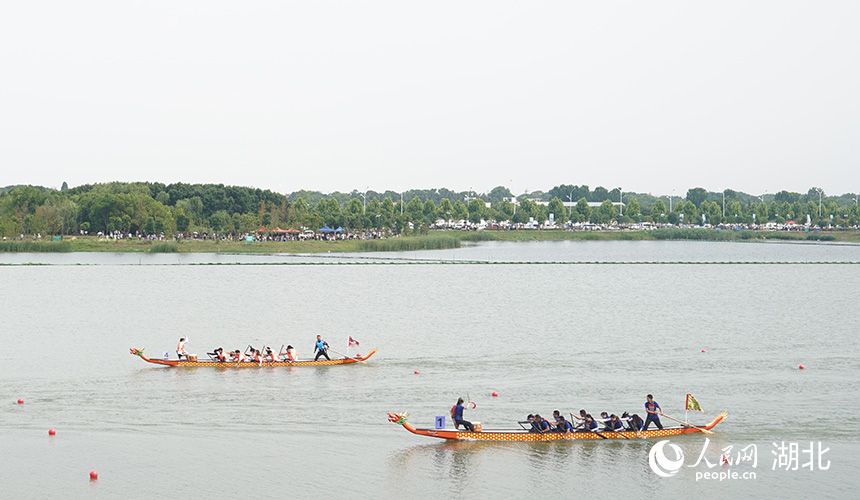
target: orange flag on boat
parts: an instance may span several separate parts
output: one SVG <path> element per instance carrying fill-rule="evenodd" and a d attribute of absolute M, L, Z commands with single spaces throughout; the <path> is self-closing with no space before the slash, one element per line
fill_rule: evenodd
<path fill-rule="evenodd" d="M 686 394 L 686 410 L 695 410 L 700 411 L 704 413 L 699 404 L 691 394 Z"/>
<path fill-rule="evenodd" d="M 348 345 L 351 347 L 354 346 L 359 346 L 359 342 L 355 340 L 350 336 Z"/>

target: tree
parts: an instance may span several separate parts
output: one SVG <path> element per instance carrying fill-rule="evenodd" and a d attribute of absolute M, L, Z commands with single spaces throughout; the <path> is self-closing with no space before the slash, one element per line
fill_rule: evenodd
<path fill-rule="evenodd" d="M 679 216 L 678 212 L 674 211 L 668 214 L 666 218 L 667 218 L 667 222 L 674 225 L 678 224 L 679 220 Z"/>
<path fill-rule="evenodd" d="M 469 221 L 475 224 L 479 223 L 483 218 L 484 213 L 486 208 L 485 202 L 477 198 L 474 198 L 469 201 L 468 208 L 468 217 Z"/>
<path fill-rule="evenodd" d="M 548 213 L 553 213 L 554 221 L 561 224 L 568 220 L 567 213 L 562 201 L 557 196 L 550 201 L 547 209 Z"/>
<path fill-rule="evenodd" d="M 329 198 L 319 202 L 313 211 L 319 218 L 321 224 L 327 225 L 333 227 L 341 226 L 344 224 L 343 219 L 343 214 L 339 204 L 335 198 Z M 316 220 L 310 217 L 309 221 L 316 222 Z"/>
<path fill-rule="evenodd" d="M 696 188 L 688 189 L 686 196 L 687 200 L 693 203 L 696 208 L 699 208 L 703 202 L 707 200 L 708 192 L 704 188 L 698 187 Z"/>
<path fill-rule="evenodd" d="M 678 204 L 678 211 L 684 214 L 683 221 L 684 224 L 697 224 L 701 223 L 696 206 L 689 200 Z"/>
<path fill-rule="evenodd" d="M 722 218 L 721 207 L 718 203 L 714 202 L 709 202 L 707 209 L 707 223 L 713 225 L 717 225 L 722 223 Z"/>
<path fill-rule="evenodd" d="M 347 204 L 347 205 L 343 211 L 346 227 L 352 230 L 364 229 L 364 225 L 363 221 L 364 217 L 364 207 L 360 199 L 354 198 L 353 197 Z"/>
<path fill-rule="evenodd" d="M 641 220 L 641 208 L 639 203 L 636 198 L 632 198 L 628 203 L 624 214 L 630 217 L 635 221 L 638 222 Z"/>
<path fill-rule="evenodd" d="M 453 206 L 452 219 L 457 221 L 461 220 L 465 220 L 467 217 L 467 210 L 465 205 L 460 200 L 456 200 Z"/>
<path fill-rule="evenodd" d="M 594 222 L 601 224 L 607 224 L 614 220 L 618 217 L 618 212 L 615 206 L 610 199 L 605 199 L 601 204 L 596 211 L 592 213 L 592 218 Z"/>
<path fill-rule="evenodd" d="M 425 221 L 429 224 L 435 223 L 438 217 L 438 211 L 436 205 L 433 201 L 428 199 L 423 206 L 423 217 Z"/>
<path fill-rule="evenodd" d="M 789 192 L 783 189 L 774 195 L 774 201 L 781 203 L 788 203 L 790 204 L 799 201 L 801 195 L 798 193 Z"/>
<path fill-rule="evenodd" d="M 68 185 L 66 181 L 64 181 L 61 186 L 61 192 L 64 192 L 68 190 Z"/>
<path fill-rule="evenodd" d="M 577 202 L 574 211 L 575 222 L 585 222 L 591 219 L 591 208 L 588 203 L 585 197 L 581 197 Z"/>
<path fill-rule="evenodd" d="M 650 212 L 651 217 L 654 222 L 666 222 L 666 217 L 667 210 L 664 203 L 661 199 L 657 199 L 651 209 Z"/>
<path fill-rule="evenodd" d="M 190 224 L 190 218 L 186 214 L 184 210 L 180 208 L 177 208 L 175 214 L 175 224 L 178 232 L 184 233 L 188 228 Z"/>
<path fill-rule="evenodd" d="M 394 227 L 395 219 L 394 221 L 395 213 L 395 206 L 391 197 L 385 197 L 380 207 L 380 214 L 381 214 L 379 226 L 391 228 Z"/>
<path fill-rule="evenodd" d="M 450 221 L 454 209 L 451 203 L 448 198 L 442 198 L 439 205 L 438 210 L 439 217 L 443 218 L 447 221 Z"/>
<path fill-rule="evenodd" d="M 487 196 L 488 200 L 492 203 L 500 202 L 506 198 L 512 198 L 513 195 L 509 189 L 503 186 L 497 186 L 490 191 Z"/>
<path fill-rule="evenodd" d="M 213 231 L 220 232 L 227 224 L 229 220 L 229 214 L 224 210 L 219 210 L 212 214 L 209 219 L 209 224 Z M 179 222 L 177 217 L 176 223 L 177 225 L 177 230 L 179 230 Z"/>
<path fill-rule="evenodd" d="M 43 190 L 32 186 L 21 186 L 11 190 L 8 194 L 11 206 L 19 210 L 25 214 L 34 214 L 36 208 L 44 203 L 49 196 Z"/>
<path fill-rule="evenodd" d="M 601 186 L 597 186 L 591 194 L 589 201 L 596 202 L 602 202 L 611 198 L 608 190 Z"/>
<path fill-rule="evenodd" d="M 413 223 L 421 221 L 423 218 L 423 204 L 420 199 L 416 195 L 410 202 L 406 204 L 405 211 L 404 213 L 408 216 L 408 221 Z"/>
<path fill-rule="evenodd" d="M 308 205 L 303 198 L 298 198 L 295 202 L 291 203 L 287 211 L 287 217 L 284 222 L 291 227 L 302 227 L 309 210 Z"/>

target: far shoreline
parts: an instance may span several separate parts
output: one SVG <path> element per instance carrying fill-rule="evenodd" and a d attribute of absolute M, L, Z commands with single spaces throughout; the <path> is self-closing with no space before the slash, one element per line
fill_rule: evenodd
<path fill-rule="evenodd" d="M 0 242 L 0 252 L 26 253 L 31 252 L 90 252 L 207 253 L 262 254 L 287 253 L 297 254 L 390 252 L 458 248 L 465 242 L 500 241 L 520 242 L 543 241 L 719 241 L 809 243 L 839 243 L 860 244 L 860 231 L 826 231 L 816 232 L 794 231 L 739 231 L 687 228 L 670 228 L 641 231 L 613 230 L 592 231 L 543 230 L 487 230 L 477 231 L 435 230 L 423 235 L 395 237 L 375 240 L 312 241 L 278 241 L 250 242 L 219 239 L 148 240 L 135 238 L 115 239 L 93 236 L 65 236 L 59 241 L 51 241 L 51 236 L 37 240 L 9 240 Z"/>

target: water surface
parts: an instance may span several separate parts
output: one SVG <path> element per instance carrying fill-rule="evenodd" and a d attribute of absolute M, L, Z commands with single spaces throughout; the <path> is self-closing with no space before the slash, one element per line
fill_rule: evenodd
<path fill-rule="evenodd" d="M 851 264 L 567 264 L 343 266 L 237 266 L 131 265 L 112 254 L 87 255 L 93 265 L 0 267 L 4 301 L 2 326 L 0 431 L 5 459 L 1 472 L 7 498 L 143 498 L 158 494 L 196 498 L 237 491 L 263 498 L 332 495 L 349 498 L 524 498 L 567 498 L 586 495 L 660 497 L 852 497 L 860 482 L 860 431 L 856 316 L 860 266 Z M 386 420 L 386 411 L 409 411 L 411 422 L 427 428 L 461 396 L 470 395 L 479 407 L 467 416 L 487 427 L 507 427 L 531 412 L 576 411 L 642 412 L 645 394 L 653 393 L 668 415 L 681 416 L 686 393 L 693 393 L 708 413 L 695 419 L 702 424 L 725 408 L 730 416 L 711 437 L 709 460 L 723 447 L 757 444 L 759 457 L 754 481 L 695 482 L 695 473 L 708 467 L 683 468 L 675 478 L 657 478 L 647 463 L 653 440 L 556 443 L 449 443 L 412 435 Z M 458 259 L 542 261 L 858 261 L 859 248 L 849 246 L 666 242 L 565 242 L 533 244 L 495 243 L 456 250 Z M 291 342 L 306 357 L 318 333 L 343 352 L 349 335 L 360 340 L 359 353 L 378 345 L 380 352 L 365 365 L 324 368 L 174 369 L 150 365 L 128 354 L 128 347 L 144 347 L 151 356 L 174 348 L 179 336 L 188 336 L 192 352 Z M 830 470 L 772 470 L 774 442 L 824 443 Z M 704 445 L 703 435 L 674 439 L 692 465 Z M 439 258 L 450 250 L 406 256 L 410 258 Z M 90 484 L 87 473 L 95 468 L 101 479 Z"/>

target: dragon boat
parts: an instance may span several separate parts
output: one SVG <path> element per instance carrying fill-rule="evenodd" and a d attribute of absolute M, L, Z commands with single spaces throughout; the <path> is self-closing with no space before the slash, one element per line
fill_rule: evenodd
<path fill-rule="evenodd" d="M 130 348 L 130 354 L 138 356 L 145 361 L 153 364 L 176 367 L 203 367 L 236 368 L 281 367 L 318 366 L 346 365 L 351 364 L 362 363 L 377 352 L 376 347 L 367 354 L 363 356 L 335 358 L 330 360 L 322 359 L 317 361 L 309 359 L 291 361 L 263 362 L 261 366 L 257 361 L 231 362 L 232 361 L 205 360 L 199 361 L 195 359 L 187 360 L 154 359 L 146 357 L 143 353 L 144 349 Z"/>
<path fill-rule="evenodd" d="M 535 441 L 539 442 L 552 441 L 587 440 L 620 439 L 653 438 L 661 438 L 685 434 L 708 432 L 725 418 L 728 412 L 724 411 L 718 415 L 707 425 L 699 427 L 688 424 L 680 427 L 666 427 L 662 429 L 645 430 L 637 433 L 633 431 L 615 432 L 580 432 L 560 433 L 554 432 L 540 433 L 530 432 L 524 429 L 506 429 L 492 430 L 488 429 L 477 432 L 473 432 L 450 429 L 420 429 L 413 426 L 407 421 L 408 413 L 388 413 L 390 422 L 402 425 L 405 429 L 414 434 L 451 440 L 508 441 Z"/>

